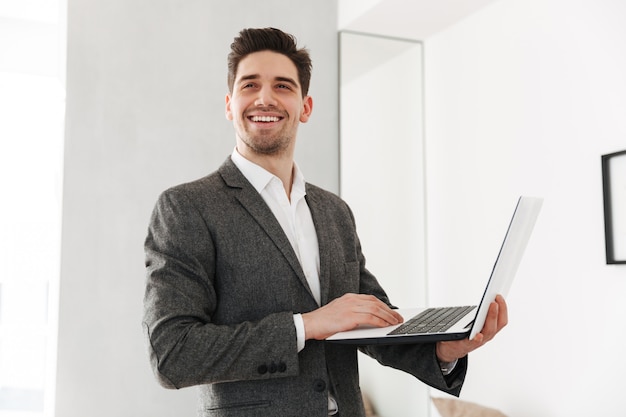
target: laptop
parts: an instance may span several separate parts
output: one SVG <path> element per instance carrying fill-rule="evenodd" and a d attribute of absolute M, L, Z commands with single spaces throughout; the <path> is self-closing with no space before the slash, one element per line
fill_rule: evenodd
<path fill-rule="evenodd" d="M 332 342 L 364 345 L 379 344 L 397 344 L 460 340 L 468 337 L 472 339 L 482 330 L 490 304 L 494 301 L 497 294 L 507 295 L 530 237 L 543 202 L 543 198 L 521 196 L 518 201 L 496 261 L 481 300 L 477 306 L 466 306 L 401 309 L 397 310 L 405 319 L 404 323 L 382 328 L 364 327 L 337 333 L 325 340 Z"/>

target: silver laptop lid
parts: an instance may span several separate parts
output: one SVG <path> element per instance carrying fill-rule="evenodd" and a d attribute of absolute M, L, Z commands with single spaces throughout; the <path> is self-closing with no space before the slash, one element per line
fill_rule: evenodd
<path fill-rule="evenodd" d="M 519 199 L 491 274 L 490 279 L 482 298 L 469 338 L 472 339 L 482 330 L 490 304 L 494 301 L 497 294 L 506 297 L 510 288 L 535 224 L 543 202 L 543 198 L 522 196 Z"/>

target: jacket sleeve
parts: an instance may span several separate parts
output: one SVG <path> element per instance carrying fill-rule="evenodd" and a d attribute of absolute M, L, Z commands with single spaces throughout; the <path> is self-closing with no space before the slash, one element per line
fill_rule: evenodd
<path fill-rule="evenodd" d="M 378 346 L 367 346 L 360 349 L 366 354 L 376 359 L 379 363 L 409 373 L 428 385 L 441 391 L 458 397 L 460 393 L 465 377 L 467 370 L 467 357 L 459 359 L 455 368 L 450 375 L 444 376 L 439 366 L 435 351 L 435 343 L 425 343 L 421 344 L 400 345 Z"/>
<path fill-rule="evenodd" d="M 166 388 L 178 388 L 201 384 L 229 381 L 276 378 L 295 375 L 299 372 L 295 330 L 292 312 L 276 312 L 253 321 L 225 324 L 215 322 L 214 315 L 218 301 L 214 285 L 216 272 L 215 248 L 213 238 L 201 214 L 182 191 L 173 189 L 160 195 L 153 212 L 145 242 L 146 286 L 144 301 L 143 327 L 147 342 L 152 367 L 159 382 Z M 268 372 L 273 366 L 278 372 Z"/>

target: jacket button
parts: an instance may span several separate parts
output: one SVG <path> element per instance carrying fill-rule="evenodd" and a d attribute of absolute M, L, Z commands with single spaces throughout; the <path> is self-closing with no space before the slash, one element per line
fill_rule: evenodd
<path fill-rule="evenodd" d="M 269 365 L 268 371 L 273 374 L 274 373 L 277 371 L 277 365 L 273 362 Z"/>
<path fill-rule="evenodd" d="M 279 362 L 278 367 L 278 371 L 282 373 L 284 373 L 286 371 L 287 367 L 285 363 L 283 362 Z"/>
<path fill-rule="evenodd" d="M 314 381 L 314 390 L 317 392 L 321 392 L 325 391 L 326 387 L 326 383 L 322 380 L 318 380 L 320 379 Z"/>
<path fill-rule="evenodd" d="M 268 372 L 268 368 L 267 365 L 263 364 L 257 368 L 258 373 L 262 375 Z"/>

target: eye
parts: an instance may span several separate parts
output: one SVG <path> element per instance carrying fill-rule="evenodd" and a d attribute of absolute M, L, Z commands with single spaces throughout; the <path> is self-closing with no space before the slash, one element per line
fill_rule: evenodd
<path fill-rule="evenodd" d="M 242 81 L 239 85 L 240 90 L 254 89 L 258 87 L 258 83 L 253 80 L 242 80 Z"/>
<path fill-rule="evenodd" d="M 279 89 L 286 89 L 291 90 L 291 86 L 287 84 L 278 84 L 277 87 Z"/>

